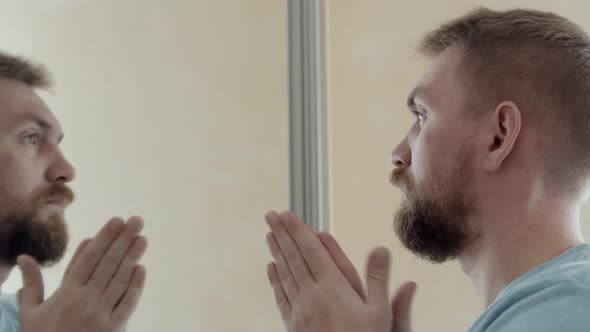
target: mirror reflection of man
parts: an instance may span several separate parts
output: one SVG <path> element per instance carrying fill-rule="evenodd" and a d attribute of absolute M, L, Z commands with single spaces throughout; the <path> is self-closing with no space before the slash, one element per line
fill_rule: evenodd
<path fill-rule="evenodd" d="M 16 296 L 3 294 L 0 303 L 0 331 L 47 332 L 79 331 L 92 332 L 123 331 L 140 298 L 145 283 L 145 268 L 138 264 L 147 247 L 146 239 L 140 234 L 143 224 L 142 218 L 134 217 L 125 222 L 119 218 L 113 218 L 93 237 L 82 242 L 78 247 L 64 274 L 60 287 L 46 299 L 40 266 L 48 266 L 59 261 L 63 256 L 69 239 L 63 213 L 75 197 L 68 184 L 75 176 L 75 169 L 65 158 L 59 145 L 64 137 L 58 121 L 34 90 L 49 88 L 50 80 L 44 68 L 24 58 L 0 53 L 0 284 L 6 280 L 17 263 L 23 275 L 23 287 Z"/>

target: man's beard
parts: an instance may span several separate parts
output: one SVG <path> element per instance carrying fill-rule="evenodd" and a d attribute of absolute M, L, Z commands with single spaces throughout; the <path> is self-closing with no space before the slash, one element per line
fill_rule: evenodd
<path fill-rule="evenodd" d="M 440 263 L 450 260 L 455 259 L 471 245 L 478 236 L 468 225 L 468 220 L 476 211 L 475 206 L 476 200 L 468 194 L 470 174 L 468 163 L 472 156 L 463 149 L 457 159 L 458 167 L 445 174 L 433 174 L 438 172 L 432 172 L 422 185 L 413 185 L 405 169 L 396 169 L 391 173 L 390 182 L 404 190 L 407 198 L 401 204 L 394 218 L 394 229 L 402 244 L 420 257 L 435 263 Z"/>
<path fill-rule="evenodd" d="M 26 254 L 31 256 L 41 265 L 48 266 L 58 262 L 63 256 L 67 248 L 68 236 L 66 224 L 62 213 L 53 213 L 43 220 L 40 220 L 40 213 L 46 206 L 50 200 L 58 199 L 64 201 L 67 205 L 73 201 L 74 195 L 71 189 L 63 184 L 59 184 L 32 200 L 32 204 L 21 204 L 10 211 L 3 211 L 0 220 L 0 264 L 12 266 L 16 265 L 16 260 L 19 255 Z"/>

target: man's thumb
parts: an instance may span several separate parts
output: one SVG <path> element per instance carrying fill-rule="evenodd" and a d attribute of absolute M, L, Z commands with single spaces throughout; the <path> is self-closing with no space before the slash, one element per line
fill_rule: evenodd
<path fill-rule="evenodd" d="M 21 272 L 23 287 L 19 292 L 19 304 L 21 311 L 34 308 L 43 302 L 44 298 L 44 287 L 42 275 L 38 263 L 30 256 L 26 255 L 22 255 L 17 258 L 17 263 Z"/>
<path fill-rule="evenodd" d="M 373 250 L 370 255 L 367 267 L 367 302 L 373 306 L 378 307 L 382 306 L 389 307 L 388 290 L 388 285 L 390 261 L 390 254 L 388 249 L 384 247 L 380 247 Z"/>
<path fill-rule="evenodd" d="M 400 287 L 396 293 L 393 298 L 391 307 L 393 316 L 392 332 L 407 332 L 411 331 L 411 323 L 410 319 L 411 307 L 412 302 L 417 286 L 414 282 L 409 281 L 405 283 Z"/>

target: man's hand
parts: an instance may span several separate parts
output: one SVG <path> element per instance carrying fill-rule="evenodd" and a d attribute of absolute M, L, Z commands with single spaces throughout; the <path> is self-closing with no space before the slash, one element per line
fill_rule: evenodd
<path fill-rule="evenodd" d="M 64 274 L 61 286 L 46 300 L 44 300 L 44 287 L 40 268 L 32 257 L 24 255 L 19 257 L 17 261 L 23 277 L 23 287 L 18 293 L 20 312 L 21 332 L 51 332 L 74 331 L 97 332 L 117 332 L 124 331 L 128 320 L 138 304 L 145 282 L 145 268 L 137 264 L 147 248 L 147 240 L 139 234 L 143 227 L 143 220 L 138 217 L 133 217 L 126 224 L 119 218 L 112 218 L 98 233 L 94 238 L 83 241 L 77 249 Z"/>
<path fill-rule="evenodd" d="M 290 212 L 285 212 L 280 215 L 272 212 L 265 215 L 272 232 L 267 235 L 267 241 L 275 262 L 268 265 L 267 272 L 280 312 L 288 330 L 292 332 L 369 331 L 395 332 L 410 331 L 410 305 L 416 286 L 411 282 L 404 284 L 398 291 L 390 305 L 388 300 L 389 252 L 384 248 L 378 248 L 371 253 L 367 270 L 367 290 L 366 295 L 357 272 L 334 239 L 328 234 L 315 235 L 311 229 Z"/>

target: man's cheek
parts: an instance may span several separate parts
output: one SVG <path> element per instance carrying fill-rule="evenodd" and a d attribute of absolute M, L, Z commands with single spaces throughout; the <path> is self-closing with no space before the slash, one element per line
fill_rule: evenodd
<path fill-rule="evenodd" d="M 422 145 L 414 151 L 412 158 L 412 163 L 410 169 L 409 175 L 411 181 L 414 186 L 424 180 L 428 174 L 428 170 L 432 165 L 434 161 L 432 153 L 426 149 Z"/>

